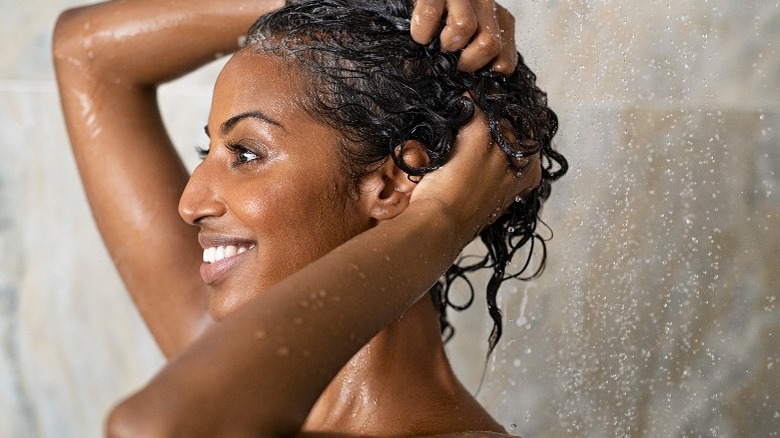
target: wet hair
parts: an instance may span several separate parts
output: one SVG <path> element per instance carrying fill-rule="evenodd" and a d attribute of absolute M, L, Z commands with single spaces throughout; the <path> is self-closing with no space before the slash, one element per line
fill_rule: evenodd
<path fill-rule="evenodd" d="M 519 171 L 518 164 L 537 152 L 541 155 L 542 175 L 541 184 L 529 194 L 516 202 L 479 235 L 487 251 L 476 259 L 462 258 L 452 265 L 432 288 L 430 294 L 439 313 L 442 334 L 447 340 L 455 333 L 447 318 L 447 309 L 464 310 L 474 301 L 475 289 L 466 274 L 482 269 L 493 270 L 485 290 L 487 307 L 494 324 L 489 339 L 489 355 L 502 334 L 502 315 L 497 303 L 498 286 L 510 279 L 531 279 L 542 273 L 546 258 L 545 239 L 536 231 L 540 209 L 550 193 L 551 183 L 567 171 L 566 159 L 553 149 L 551 142 L 558 126 L 556 114 L 547 106 L 546 94 L 535 85 L 536 78 L 520 56 L 516 71 L 509 77 L 484 69 L 472 74 L 457 70 L 458 54 L 440 51 L 438 40 L 424 46 L 414 42 L 410 35 L 411 0 L 292 0 L 282 9 L 262 17 L 251 27 L 247 40 L 248 49 L 281 57 L 301 70 L 307 89 L 305 108 L 315 119 L 342 132 L 344 136 L 340 152 L 347 178 L 357 182 L 389 158 L 413 179 L 441 167 L 449 158 L 458 130 L 471 120 L 475 104 L 486 114 L 492 139 L 506 153 L 510 165 Z M 429 159 L 427 164 L 417 167 L 408 165 L 402 158 L 404 143 L 414 139 L 424 147 Z M 455 303 L 450 296 L 453 283 L 462 280 L 471 293 L 465 303 Z M 508 272 L 510 262 L 522 248 L 526 258 L 517 270 Z"/>

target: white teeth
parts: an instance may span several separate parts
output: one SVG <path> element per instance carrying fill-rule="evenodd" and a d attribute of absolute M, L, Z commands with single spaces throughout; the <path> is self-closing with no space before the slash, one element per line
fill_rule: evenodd
<path fill-rule="evenodd" d="M 247 251 L 252 246 L 240 245 L 229 245 L 225 246 L 210 247 L 203 250 L 203 262 L 208 263 L 212 263 L 241 254 Z"/>

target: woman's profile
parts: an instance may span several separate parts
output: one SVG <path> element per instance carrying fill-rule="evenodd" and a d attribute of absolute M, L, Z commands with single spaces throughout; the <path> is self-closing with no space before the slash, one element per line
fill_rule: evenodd
<path fill-rule="evenodd" d="M 303 434 L 378 436 L 410 436 L 506 432 L 457 380 L 444 353 L 442 336 L 452 332 L 446 317 L 450 284 L 481 267 L 493 272 L 485 295 L 494 325 L 490 348 L 501 336 L 501 314 L 495 303 L 499 285 L 506 279 L 537 275 L 544 263 L 521 263 L 520 272 L 507 272 L 516 251 L 544 243 L 535 232 L 539 208 L 550 192 L 550 183 L 566 172 L 566 162 L 550 145 L 558 124 L 532 74 L 514 50 L 512 16 L 488 0 L 324 0 L 193 2 L 139 0 L 110 2 L 64 12 L 57 24 L 54 53 L 63 108 L 74 153 L 95 220 L 129 293 L 169 362 L 147 386 L 114 408 L 107 424 L 111 436 L 277 436 Z M 206 128 L 210 146 L 199 151 L 203 160 L 189 176 L 163 127 L 156 99 L 157 86 L 208 63 L 216 53 L 235 52 L 217 78 Z M 479 235 L 488 253 L 478 262 L 455 261 L 462 248 Z"/>

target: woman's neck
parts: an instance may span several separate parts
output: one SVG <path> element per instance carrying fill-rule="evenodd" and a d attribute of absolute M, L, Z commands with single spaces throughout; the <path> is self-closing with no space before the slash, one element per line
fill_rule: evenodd
<path fill-rule="evenodd" d="M 304 426 L 304 431 L 380 436 L 429 434 L 465 430 L 502 430 L 463 387 L 453 373 L 443 347 L 439 327 L 438 315 L 430 299 L 425 296 L 399 319 L 384 329 L 356 354 L 340 371 L 323 393 L 311 412 Z"/>

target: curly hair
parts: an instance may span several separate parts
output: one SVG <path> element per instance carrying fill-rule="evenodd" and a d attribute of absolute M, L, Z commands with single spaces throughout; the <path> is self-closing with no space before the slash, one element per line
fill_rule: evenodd
<path fill-rule="evenodd" d="M 344 136 L 339 152 L 348 178 L 355 183 L 389 158 L 413 179 L 441 167 L 450 157 L 456 134 L 473 116 L 475 103 L 486 115 L 492 138 L 506 154 L 510 165 L 520 172 L 516 164 L 536 153 L 541 155 L 542 181 L 530 194 L 511 205 L 507 212 L 479 234 L 487 250 L 475 263 L 462 258 L 452 265 L 431 289 L 430 294 L 439 313 L 442 334 L 446 341 L 455 333 L 447 318 L 447 309 L 464 310 L 473 302 L 475 290 L 466 274 L 483 268 L 493 271 L 486 287 L 486 300 L 493 327 L 489 340 L 489 355 L 502 334 L 502 315 L 497 303 L 498 286 L 510 279 L 530 279 L 542 273 L 546 258 L 545 240 L 536 231 L 540 209 L 550 193 L 551 183 L 567 171 L 566 159 L 553 149 L 551 142 L 558 125 L 556 114 L 547 106 L 546 94 L 535 85 L 536 78 L 520 57 L 516 71 L 509 78 L 484 68 L 474 74 L 457 70 L 458 55 L 440 50 L 437 40 L 427 45 L 416 44 L 410 36 L 412 0 L 296 0 L 277 11 L 263 16 L 249 29 L 247 47 L 258 52 L 278 56 L 300 68 L 307 83 L 306 110 L 316 119 L 341 131 Z M 427 164 L 417 167 L 409 165 L 402 159 L 404 143 L 414 139 L 424 146 L 429 159 Z M 450 298 L 451 287 L 456 280 L 465 280 L 471 295 L 465 304 L 454 303 Z M 528 245 L 526 261 L 517 272 L 507 272 L 507 266 L 518 251 Z M 533 252 L 541 250 L 541 260 L 533 264 Z"/>

